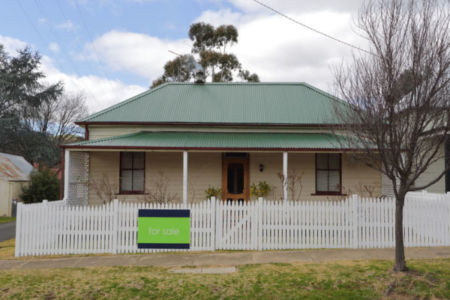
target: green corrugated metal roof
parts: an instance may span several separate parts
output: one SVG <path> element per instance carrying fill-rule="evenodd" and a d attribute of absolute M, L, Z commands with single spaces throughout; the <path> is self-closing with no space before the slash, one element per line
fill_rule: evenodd
<path fill-rule="evenodd" d="M 138 122 L 161 123 L 216 123 L 231 124 L 235 123 L 244 124 L 335 124 L 339 123 L 334 114 L 334 105 L 342 105 L 342 101 L 316 88 L 304 83 L 207 83 L 203 84 L 185 83 L 168 83 L 145 92 L 125 101 L 90 116 L 79 122 Z"/>
<path fill-rule="evenodd" d="M 340 147 L 337 139 L 334 135 L 325 133 L 255 133 L 203 132 L 153 132 L 143 131 L 137 133 L 102 139 L 83 141 L 66 145 L 68 147 L 77 147 L 96 148 L 109 147 L 113 148 L 118 147 L 134 147 L 191 149 L 254 149 L 339 149 Z"/>

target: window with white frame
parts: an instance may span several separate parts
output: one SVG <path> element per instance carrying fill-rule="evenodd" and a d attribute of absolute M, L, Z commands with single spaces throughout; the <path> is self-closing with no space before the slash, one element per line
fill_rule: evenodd
<path fill-rule="evenodd" d="M 120 193 L 126 193 L 135 194 L 144 193 L 145 187 L 145 152 L 121 152 L 120 157 Z"/>
<path fill-rule="evenodd" d="M 341 194 L 341 154 L 327 153 L 316 153 L 316 194 Z"/>

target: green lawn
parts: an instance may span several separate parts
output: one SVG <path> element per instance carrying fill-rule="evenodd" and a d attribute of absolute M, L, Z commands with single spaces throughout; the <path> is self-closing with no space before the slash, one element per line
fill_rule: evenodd
<path fill-rule="evenodd" d="M 17 219 L 14 217 L 0 217 L 0 224 L 4 223 L 11 222 L 15 221 Z"/>
<path fill-rule="evenodd" d="M 248 265 L 240 267 L 236 273 L 219 275 L 201 274 L 171 274 L 166 268 L 146 267 L 113 267 L 74 269 L 9 270 L 0 272 L 0 299 L 15 299 L 31 298 L 36 299 L 208 299 L 418 299 L 450 299 L 450 259 L 436 259 L 432 260 L 409 260 L 410 272 L 406 274 L 395 274 L 391 272 L 392 261 L 365 261 L 313 264 L 274 264 Z"/>

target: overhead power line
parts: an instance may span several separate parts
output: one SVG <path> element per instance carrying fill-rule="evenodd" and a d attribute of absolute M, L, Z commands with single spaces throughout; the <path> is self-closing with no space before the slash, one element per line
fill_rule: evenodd
<path fill-rule="evenodd" d="M 106 79 L 107 77 L 99 63 L 99 58 L 97 54 L 98 53 L 97 49 L 95 45 L 95 40 L 94 40 L 88 25 L 87 24 L 84 19 L 83 14 L 76 0 L 75 3 L 74 1 L 77 11 L 77 12 L 80 18 L 82 26 L 86 32 L 89 39 L 92 40 L 92 44 L 91 44 L 93 48 L 93 54 L 97 63 L 100 67 L 99 69 L 102 74 Z"/>
<path fill-rule="evenodd" d="M 271 11 L 295 23 L 314 32 L 333 40 L 347 46 L 366 53 L 372 55 L 376 56 L 376 54 L 364 49 L 332 36 L 326 33 L 320 31 L 297 20 L 285 14 L 280 11 L 273 8 L 257 0 L 253 0 L 253 1 Z"/>
<path fill-rule="evenodd" d="M 168 52 L 173 54 L 177 56 L 181 56 L 182 55 L 171 50 L 168 50 Z"/>

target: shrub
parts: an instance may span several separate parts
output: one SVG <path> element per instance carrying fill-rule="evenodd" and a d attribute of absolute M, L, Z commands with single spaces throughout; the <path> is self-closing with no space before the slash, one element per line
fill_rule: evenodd
<path fill-rule="evenodd" d="M 250 190 L 251 196 L 258 197 L 266 197 L 268 194 L 272 189 L 270 185 L 265 181 L 261 181 L 257 184 L 253 183 L 250 187 Z"/>
<path fill-rule="evenodd" d="M 59 196 L 59 180 L 54 172 L 47 168 L 44 168 L 38 171 L 33 171 L 30 177 L 30 181 L 29 185 L 23 188 L 21 197 L 24 202 L 27 203 L 41 202 L 42 200 L 46 199 L 50 201 L 54 200 L 58 200 Z"/>
<path fill-rule="evenodd" d="M 221 193 L 221 189 L 219 188 L 211 187 L 211 186 L 207 189 L 205 190 L 205 194 L 207 199 L 211 199 L 212 197 L 219 198 Z"/>

